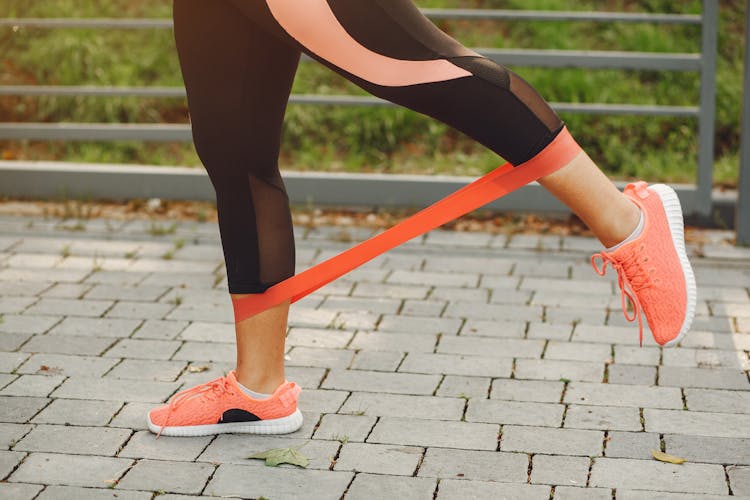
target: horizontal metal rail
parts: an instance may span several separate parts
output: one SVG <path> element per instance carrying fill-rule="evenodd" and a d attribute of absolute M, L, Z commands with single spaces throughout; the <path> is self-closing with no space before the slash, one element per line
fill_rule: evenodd
<path fill-rule="evenodd" d="M 0 123 L 0 139 L 9 140 L 49 140 L 94 141 L 133 140 L 155 142 L 192 141 L 190 126 L 185 124 L 146 124 L 138 123 L 130 124 L 108 123 Z M 555 110 L 562 113 L 601 115 L 623 115 L 697 117 L 699 113 L 699 107 L 641 105 L 566 103 L 550 103 Z M 390 102 L 370 97 L 292 95 L 288 101 L 293 104 L 301 104 L 393 107 Z"/>
<path fill-rule="evenodd" d="M 606 12 L 544 11 L 526 11 L 495 9 L 420 9 L 427 17 L 437 20 L 462 19 L 467 20 L 507 20 L 530 21 L 571 21 L 645 23 L 691 25 L 701 25 L 701 15 Z M 1 18 L 0 27 L 22 27 L 47 29 L 58 28 L 121 29 L 172 29 L 172 21 L 168 19 L 154 18 L 132 19 L 104 18 L 76 19 L 69 18 Z"/>

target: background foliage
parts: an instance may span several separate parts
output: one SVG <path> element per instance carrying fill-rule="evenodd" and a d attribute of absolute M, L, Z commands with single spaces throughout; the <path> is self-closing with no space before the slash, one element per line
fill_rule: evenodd
<path fill-rule="evenodd" d="M 283 139 L 282 168 L 339 171 L 436 173 L 478 175 L 498 165 L 500 159 L 461 134 L 441 124 L 405 109 L 361 109 L 292 105 L 288 111 Z M 0 28 L 0 84 L 97 85 L 182 85 L 170 30 L 49 30 Z M 692 182 L 695 177 L 697 150 L 697 125 L 694 119 L 562 115 L 579 141 L 610 175 L 623 179 L 636 177 L 673 182 Z M 499 47 L 696 52 L 700 50 L 700 27 L 639 24 L 553 22 L 440 21 L 438 26 L 471 47 Z M 676 105 L 696 105 L 700 83 L 697 74 L 646 71 L 568 70 L 513 67 L 552 102 L 654 103 Z M 0 121 L 187 123 L 187 108 L 184 100 L 125 98 L 0 97 Z M 733 185 L 737 180 L 742 73 L 744 1 L 722 0 L 721 11 L 715 182 Z M 0 150 L 5 158 L 39 159 L 196 166 L 200 163 L 191 145 L 129 142 L 95 143 L 5 142 L 0 142 Z M 0 17 L 170 17 L 172 0 L 2 0 Z M 670 1 L 660 0 L 417 0 L 419 7 L 450 7 L 700 13 L 701 0 Z M 300 66 L 293 93 L 363 93 L 329 70 L 311 63 Z"/>

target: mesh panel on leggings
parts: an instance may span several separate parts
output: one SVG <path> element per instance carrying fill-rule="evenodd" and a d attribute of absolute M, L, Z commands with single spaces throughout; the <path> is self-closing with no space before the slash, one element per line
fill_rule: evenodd
<path fill-rule="evenodd" d="M 280 176 L 267 182 L 248 173 L 248 180 L 255 209 L 255 224 L 257 232 L 257 237 L 259 272 L 259 279 L 263 284 L 272 285 L 294 275 L 295 259 L 295 251 L 291 215 L 288 207 L 289 201 Z"/>

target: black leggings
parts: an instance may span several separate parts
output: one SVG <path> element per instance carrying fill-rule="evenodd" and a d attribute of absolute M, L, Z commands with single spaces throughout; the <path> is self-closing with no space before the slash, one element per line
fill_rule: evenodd
<path fill-rule="evenodd" d="M 174 0 L 175 38 L 187 92 L 196 149 L 216 190 L 220 229 L 231 294 L 259 293 L 294 274 L 294 242 L 288 199 L 278 167 L 281 128 L 288 98 L 300 56 L 303 51 L 372 94 L 438 119 L 466 134 L 517 166 L 540 153 L 564 127 L 562 121 L 529 84 L 507 69 L 462 46 L 427 20 L 409 0 Z"/>

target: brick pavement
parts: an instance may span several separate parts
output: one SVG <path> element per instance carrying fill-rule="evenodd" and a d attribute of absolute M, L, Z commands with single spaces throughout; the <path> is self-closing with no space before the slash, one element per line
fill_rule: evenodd
<path fill-rule="evenodd" d="M 304 387 L 300 402 L 306 424 L 291 436 L 232 436 L 156 439 L 145 428 L 145 412 L 181 389 L 213 378 L 231 368 L 234 357 L 232 319 L 215 225 L 184 222 L 176 225 L 115 221 L 71 221 L 0 216 L 0 497 L 20 500 L 65 498 L 172 499 L 236 497 L 349 499 L 368 498 L 431 499 L 498 498 L 549 499 L 750 498 L 750 251 L 720 244 L 732 233 L 705 231 L 705 244 L 690 247 L 700 287 L 695 330 L 676 348 L 664 351 L 648 339 L 644 348 L 637 347 L 637 328 L 623 321 L 613 275 L 601 280 L 588 266 L 588 254 L 598 245 L 590 238 L 433 232 L 385 255 L 293 306 L 287 345 L 288 376 Z M 345 249 L 340 228 L 296 228 L 300 269 Z M 311 460 L 309 469 L 271 468 L 246 456 L 272 447 L 299 446 Z M 687 458 L 685 465 L 664 464 L 650 458 L 654 448 Z M 365 238 L 370 231 L 356 228 L 348 234 Z M 190 365 L 209 367 L 204 373 L 189 370 Z"/>

